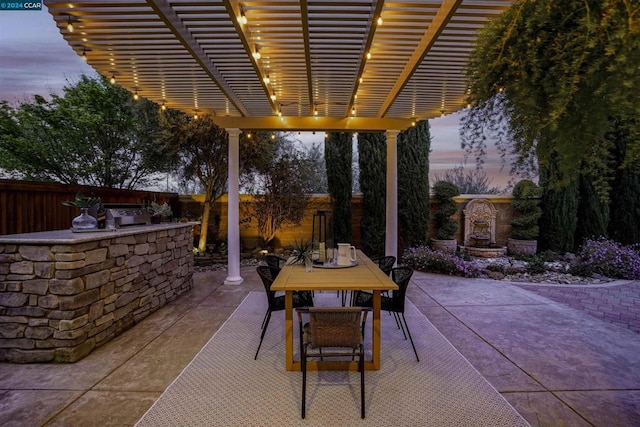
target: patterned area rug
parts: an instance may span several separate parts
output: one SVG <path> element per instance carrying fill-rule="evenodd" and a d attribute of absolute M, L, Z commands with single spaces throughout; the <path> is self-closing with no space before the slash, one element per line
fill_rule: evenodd
<path fill-rule="evenodd" d="M 366 420 L 360 418 L 359 374 L 355 372 L 329 371 L 308 373 L 306 420 L 300 419 L 301 373 L 284 370 L 284 312 L 274 312 L 257 361 L 253 359 L 259 340 L 260 327 L 267 303 L 264 293 L 252 292 L 171 385 L 139 421 L 136 426 L 290 426 L 294 425 L 317 426 L 352 426 L 358 424 L 372 426 L 523 426 L 529 425 L 409 301 L 406 315 L 420 358 L 417 363 L 409 341 L 404 339 L 392 316 L 382 312 L 382 360 L 381 371 L 366 371 Z M 315 305 L 340 305 L 336 293 L 315 293 Z"/>

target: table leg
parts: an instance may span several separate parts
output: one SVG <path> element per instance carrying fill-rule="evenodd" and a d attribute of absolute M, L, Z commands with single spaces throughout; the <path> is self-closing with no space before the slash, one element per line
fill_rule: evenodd
<path fill-rule="evenodd" d="M 285 349 L 286 357 L 286 370 L 290 371 L 294 369 L 294 362 L 293 357 L 294 353 L 293 344 L 294 346 L 293 333 L 293 291 L 285 291 L 285 341 L 286 351 Z"/>
<path fill-rule="evenodd" d="M 373 307 L 372 338 L 372 369 L 376 370 L 380 369 L 381 340 L 381 291 L 377 290 L 373 290 L 373 299 L 372 303 Z"/>

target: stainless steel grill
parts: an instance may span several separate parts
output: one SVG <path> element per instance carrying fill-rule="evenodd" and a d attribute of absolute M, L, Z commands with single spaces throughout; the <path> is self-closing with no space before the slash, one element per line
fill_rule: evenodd
<path fill-rule="evenodd" d="M 137 225 L 143 225 L 150 224 L 150 218 L 151 216 L 148 211 L 143 205 L 137 204 L 119 203 L 121 204 L 104 204 L 103 206 L 107 215 L 107 220 L 114 219 L 120 226 Z"/>

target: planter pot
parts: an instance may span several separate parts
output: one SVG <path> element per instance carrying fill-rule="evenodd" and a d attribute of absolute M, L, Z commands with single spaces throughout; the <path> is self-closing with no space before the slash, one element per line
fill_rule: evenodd
<path fill-rule="evenodd" d="M 447 253 L 455 253 L 457 249 L 457 240 L 453 239 L 431 239 L 431 247 L 434 251 L 436 250 Z"/>
<path fill-rule="evenodd" d="M 537 253 L 537 240 L 521 240 L 509 238 L 507 244 L 508 253 L 511 255 L 515 254 L 519 254 L 534 255 Z"/>

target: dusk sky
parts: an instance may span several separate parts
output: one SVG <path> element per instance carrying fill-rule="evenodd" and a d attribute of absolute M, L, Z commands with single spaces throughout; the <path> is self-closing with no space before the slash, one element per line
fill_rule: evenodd
<path fill-rule="evenodd" d="M 92 76 L 97 73 L 80 59 L 64 40 L 53 18 L 44 6 L 42 11 L 12 11 L 0 10 L 0 100 L 6 100 L 13 105 L 26 101 L 30 102 L 35 94 L 46 96 L 52 93 L 61 95 L 63 86 L 75 83 L 82 73 Z M 459 165 L 463 159 L 463 152 L 460 147 L 458 128 L 458 114 L 452 114 L 445 117 L 430 120 L 432 140 L 432 152 L 430 158 L 430 174 L 439 173 Z M 492 178 L 492 185 L 505 187 L 509 178 L 507 165 L 502 172 L 499 157 L 494 154 L 486 162 L 485 169 Z M 470 159 L 468 168 L 474 168 L 474 160 Z"/>

